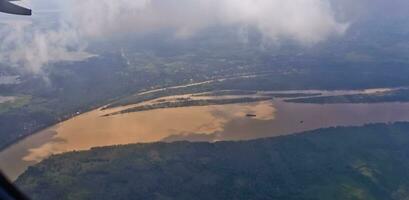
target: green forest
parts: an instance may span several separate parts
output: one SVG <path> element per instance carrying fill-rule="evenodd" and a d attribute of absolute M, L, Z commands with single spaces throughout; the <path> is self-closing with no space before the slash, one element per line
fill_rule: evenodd
<path fill-rule="evenodd" d="M 342 127 L 322 129 L 286 136 L 248 141 L 205 143 L 195 143 L 185 142 L 142 144 L 94 148 L 89 151 L 73 152 L 54 156 L 28 169 L 15 183 L 35 200 L 60 199 L 175 199 L 179 200 L 190 199 L 278 199 L 287 200 L 314 199 L 353 200 L 360 199 L 403 200 L 409 197 L 409 123 L 390 124 L 373 124 L 360 127 Z"/>

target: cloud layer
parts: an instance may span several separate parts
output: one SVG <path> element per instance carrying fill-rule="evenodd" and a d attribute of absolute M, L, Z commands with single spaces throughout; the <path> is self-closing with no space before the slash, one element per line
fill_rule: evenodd
<path fill-rule="evenodd" d="M 37 27 L 36 24 L 25 22 L 8 22 L 0 31 L 1 46 L 0 51 L 0 61 L 27 68 L 36 73 L 40 72 L 42 66 L 55 62 L 67 60 L 77 60 L 89 56 L 85 53 L 87 41 L 100 42 L 107 42 L 107 38 L 124 35 L 142 38 L 144 34 L 161 31 L 171 31 L 175 37 L 188 38 L 212 26 L 225 27 L 250 28 L 259 31 L 265 38 L 275 41 L 282 39 L 288 39 L 310 45 L 324 40 L 333 35 L 341 35 L 348 26 L 337 21 L 330 4 L 327 0 L 194 0 L 72 0 L 70 1 L 56 1 L 53 8 L 60 12 L 57 26 L 47 29 Z M 36 9 L 36 5 L 47 5 L 41 0 L 33 0 L 32 4 Z M 47 24 L 47 17 L 36 17 L 43 24 Z"/>
<path fill-rule="evenodd" d="M 267 37 L 274 39 L 285 37 L 304 43 L 313 43 L 318 42 L 333 34 L 340 34 L 346 29 L 346 25 L 336 21 L 329 2 L 325 0 L 242 0 L 126 0 L 73 0 L 68 7 L 67 14 L 77 29 L 89 36 L 103 36 L 107 34 L 115 34 L 122 32 L 140 33 L 160 30 L 166 28 L 175 29 L 177 35 L 189 35 L 213 25 L 230 26 L 248 26 L 257 29 Z"/>

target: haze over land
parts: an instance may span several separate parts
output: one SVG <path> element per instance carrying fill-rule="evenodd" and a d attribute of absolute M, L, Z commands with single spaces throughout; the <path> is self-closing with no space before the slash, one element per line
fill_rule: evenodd
<path fill-rule="evenodd" d="M 409 33 L 405 9 L 409 4 L 404 0 L 384 1 L 347 1 L 301 0 L 295 1 L 273 0 L 218 1 L 212 0 L 168 1 L 157 0 L 145 1 L 122 0 L 115 2 L 107 0 L 55 1 L 33 0 L 30 6 L 37 12 L 30 18 L 2 15 L 0 31 L 0 95 L 6 98 L 18 97 L 18 103 L 3 105 L 0 111 L 4 138 L 2 146 L 76 114 L 110 103 L 114 100 L 151 89 L 233 77 L 243 77 L 208 86 L 198 87 L 198 91 L 235 89 L 248 90 L 342 89 L 385 88 L 407 86 L 409 82 L 407 71 L 409 47 L 407 40 Z"/>
<path fill-rule="evenodd" d="M 400 200 L 407 196 L 405 142 L 408 123 L 391 123 L 409 120 L 409 1 L 403 0 L 143 0 L 54 0 L 33 0 L 27 6 L 35 11 L 31 18 L 0 14 L 0 168 L 14 179 L 28 167 L 28 171 L 17 181 L 25 190 L 50 197 L 68 198 L 66 191 L 83 198 L 96 196 L 112 190 L 110 183 L 124 189 L 137 185 L 142 195 L 175 198 L 180 194 L 187 198 L 196 191 L 183 188 L 186 193 L 171 194 L 165 189 L 158 192 L 148 188 L 158 188 L 155 181 L 164 179 L 167 158 L 178 167 L 172 168 L 177 172 L 193 172 L 212 169 L 205 178 L 182 174 L 175 179 L 184 182 L 191 180 L 200 189 L 204 185 L 210 186 L 200 198 L 206 199 L 214 186 L 225 185 L 219 191 L 248 191 L 261 199 L 271 194 L 258 190 L 257 184 L 265 186 L 266 191 L 280 191 L 276 199 L 301 198 L 326 199 L 330 196 L 345 199 L 383 199 Z M 98 149 L 76 154 L 66 152 L 110 145 L 164 141 L 171 142 L 189 139 L 186 143 L 131 145 L 131 149 L 148 146 L 145 160 L 120 153 L 110 158 L 110 152 L 122 152 L 129 148 L 121 146 Z M 239 162 L 254 164 L 254 169 L 219 161 L 229 159 L 235 164 L 234 155 L 245 155 L 233 151 L 219 156 L 211 151 L 225 148 L 227 144 L 253 152 L 250 158 Z M 141 169 L 147 174 L 146 183 L 126 180 Z M 293 136 L 297 132 L 337 126 L 364 126 L 360 128 L 339 128 L 320 130 Z M 188 159 L 173 159 L 175 148 L 187 153 Z M 101 188 L 85 182 L 96 177 L 101 178 Z M 272 178 L 259 182 L 246 181 L 265 175 Z M 104 170 L 122 168 L 131 169 L 123 174 Z M 236 142 L 232 141 L 281 136 L 290 135 L 285 137 Z M 64 183 L 55 193 L 54 182 Z M 197 165 L 190 162 L 193 158 L 200 158 Z M 294 179 L 306 181 L 299 186 Z M 381 125 L 366 125 L 369 123 L 386 123 Z M 283 175 L 283 179 L 276 179 L 276 174 Z M 226 193 L 216 197 L 231 197 Z M 161 152 L 164 145 L 169 151 Z M 193 143 L 198 141 L 206 141 L 211 143 Z M 242 178 L 249 171 L 251 176 Z M 228 180 L 232 183 L 226 184 L 222 180 Z M 59 165 L 66 162 L 74 165 Z M 63 153 L 56 157 L 48 156 Z"/>
<path fill-rule="evenodd" d="M 109 0 L 90 0 L 56 1 L 50 4 L 46 1 L 38 0 L 31 0 L 35 15 L 31 19 L 14 17 L 4 20 L 0 38 L 2 43 L 0 60 L 26 69 L 35 73 L 40 73 L 43 66 L 54 62 L 78 60 L 89 58 L 90 54 L 86 53 L 88 43 L 93 42 L 109 43 L 120 37 L 129 36 L 134 39 L 143 38 L 146 34 L 158 32 L 167 32 L 174 40 L 187 39 L 200 34 L 212 27 L 219 29 L 233 28 L 237 31 L 243 41 L 248 41 L 248 32 L 254 30 L 260 33 L 266 44 L 278 43 L 282 40 L 293 40 L 304 45 L 311 45 L 325 40 L 329 37 L 342 35 L 348 27 L 348 21 L 335 18 L 337 14 L 331 2 L 320 0 L 297 0 L 293 1 L 279 0 L 244 0 L 240 1 L 230 0 L 170 0 L 122 0 L 113 2 Z"/>
<path fill-rule="evenodd" d="M 167 39 L 174 40 L 196 40 L 209 31 L 214 32 L 232 28 L 237 36 L 242 43 L 252 42 L 250 36 L 254 31 L 260 34 L 262 46 L 276 46 L 289 41 L 294 41 L 299 44 L 309 46 L 343 36 L 351 25 L 359 24 L 363 21 L 375 19 L 380 22 L 387 19 L 379 14 L 381 7 L 384 14 L 390 18 L 398 17 L 403 18 L 407 16 L 404 8 L 409 6 L 405 0 L 394 0 L 386 2 L 379 0 L 374 1 L 362 0 L 358 1 L 322 0 L 244 0 L 240 1 L 228 0 L 122 0 L 113 2 L 109 0 L 78 0 L 68 1 L 58 0 L 51 2 L 44 0 L 27 0 L 23 2 L 34 8 L 34 16 L 30 18 L 2 15 L 0 33 L 0 61 L 33 73 L 43 73 L 42 67 L 61 61 L 76 61 L 88 59 L 96 54 L 89 45 L 116 43 L 118 39 L 124 37 L 139 42 L 150 34 L 165 34 Z"/>

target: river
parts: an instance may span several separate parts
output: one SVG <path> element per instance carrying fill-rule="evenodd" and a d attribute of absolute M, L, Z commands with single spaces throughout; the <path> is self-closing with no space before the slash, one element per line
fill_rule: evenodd
<path fill-rule="evenodd" d="M 189 107 L 169 108 L 122 114 L 102 117 L 107 114 L 117 112 L 132 107 L 133 105 L 104 110 L 98 109 L 82 114 L 25 138 L 0 153 L 0 168 L 13 180 L 29 166 L 39 162 L 53 154 L 77 150 L 86 150 L 93 147 L 135 143 L 184 140 L 197 141 L 245 140 L 267 137 L 271 137 L 327 127 L 359 125 L 371 123 L 405 121 L 409 121 L 409 103 L 344 104 L 325 104 L 327 105 L 289 103 L 278 98 L 273 100 L 248 103 Z M 378 92 L 383 90 L 367 90 L 363 91 L 332 91 L 302 91 L 315 93 L 320 92 L 325 95 L 345 93 L 365 93 Z M 172 99 L 179 97 L 165 98 Z"/>

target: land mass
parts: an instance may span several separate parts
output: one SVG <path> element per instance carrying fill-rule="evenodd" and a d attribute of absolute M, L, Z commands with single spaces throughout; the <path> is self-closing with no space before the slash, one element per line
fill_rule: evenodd
<path fill-rule="evenodd" d="M 231 104 L 242 103 L 246 103 L 262 101 L 271 100 L 271 98 L 269 97 L 247 97 L 243 98 L 220 99 L 205 99 L 193 100 L 189 98 L 178 99 L 177 101 L 168 102 L 168 101 L 151 104 L 145 105 L 137 106 L 117 112 L 111 113 L 103 116 L 110 116 L 119 114 L 123 114 L 135 112 L 139 112 L 158 109 L 170 108 L 187 107 L 197 106 L 218 105 Z"/>
<path fill-rule="evenodd" d="M 399 89 L 397 90 L 387 91 L 383 92 L 379 92 L 368 94 L 359 94 L 347 95 L 329 96 L 313 97 L 293 99 L 287 99 L 286 102 L 301 103 L 326 104 L 345 103 L 374 103 L 397 102 L 409 102 L 409 89 Z"/>
<path fill-rule="evenodd" d="M 331 199 L 337 200 L 362 199 L 397 200 L 407 199 L 409 193 L 409 123 L 375 124 L 360 127 L 343 127 L 323 129 L 287 136 L 249 141 L 204 143 L 195 143 L 185 142 L 142 144 L 94 148 L 89 151 L 67 153 L 53 156 L 30 168 L 16 180 L 16 184 L 35 200 L 60 199 L 196 199 L 278 199 L 292 200 Z"/>

